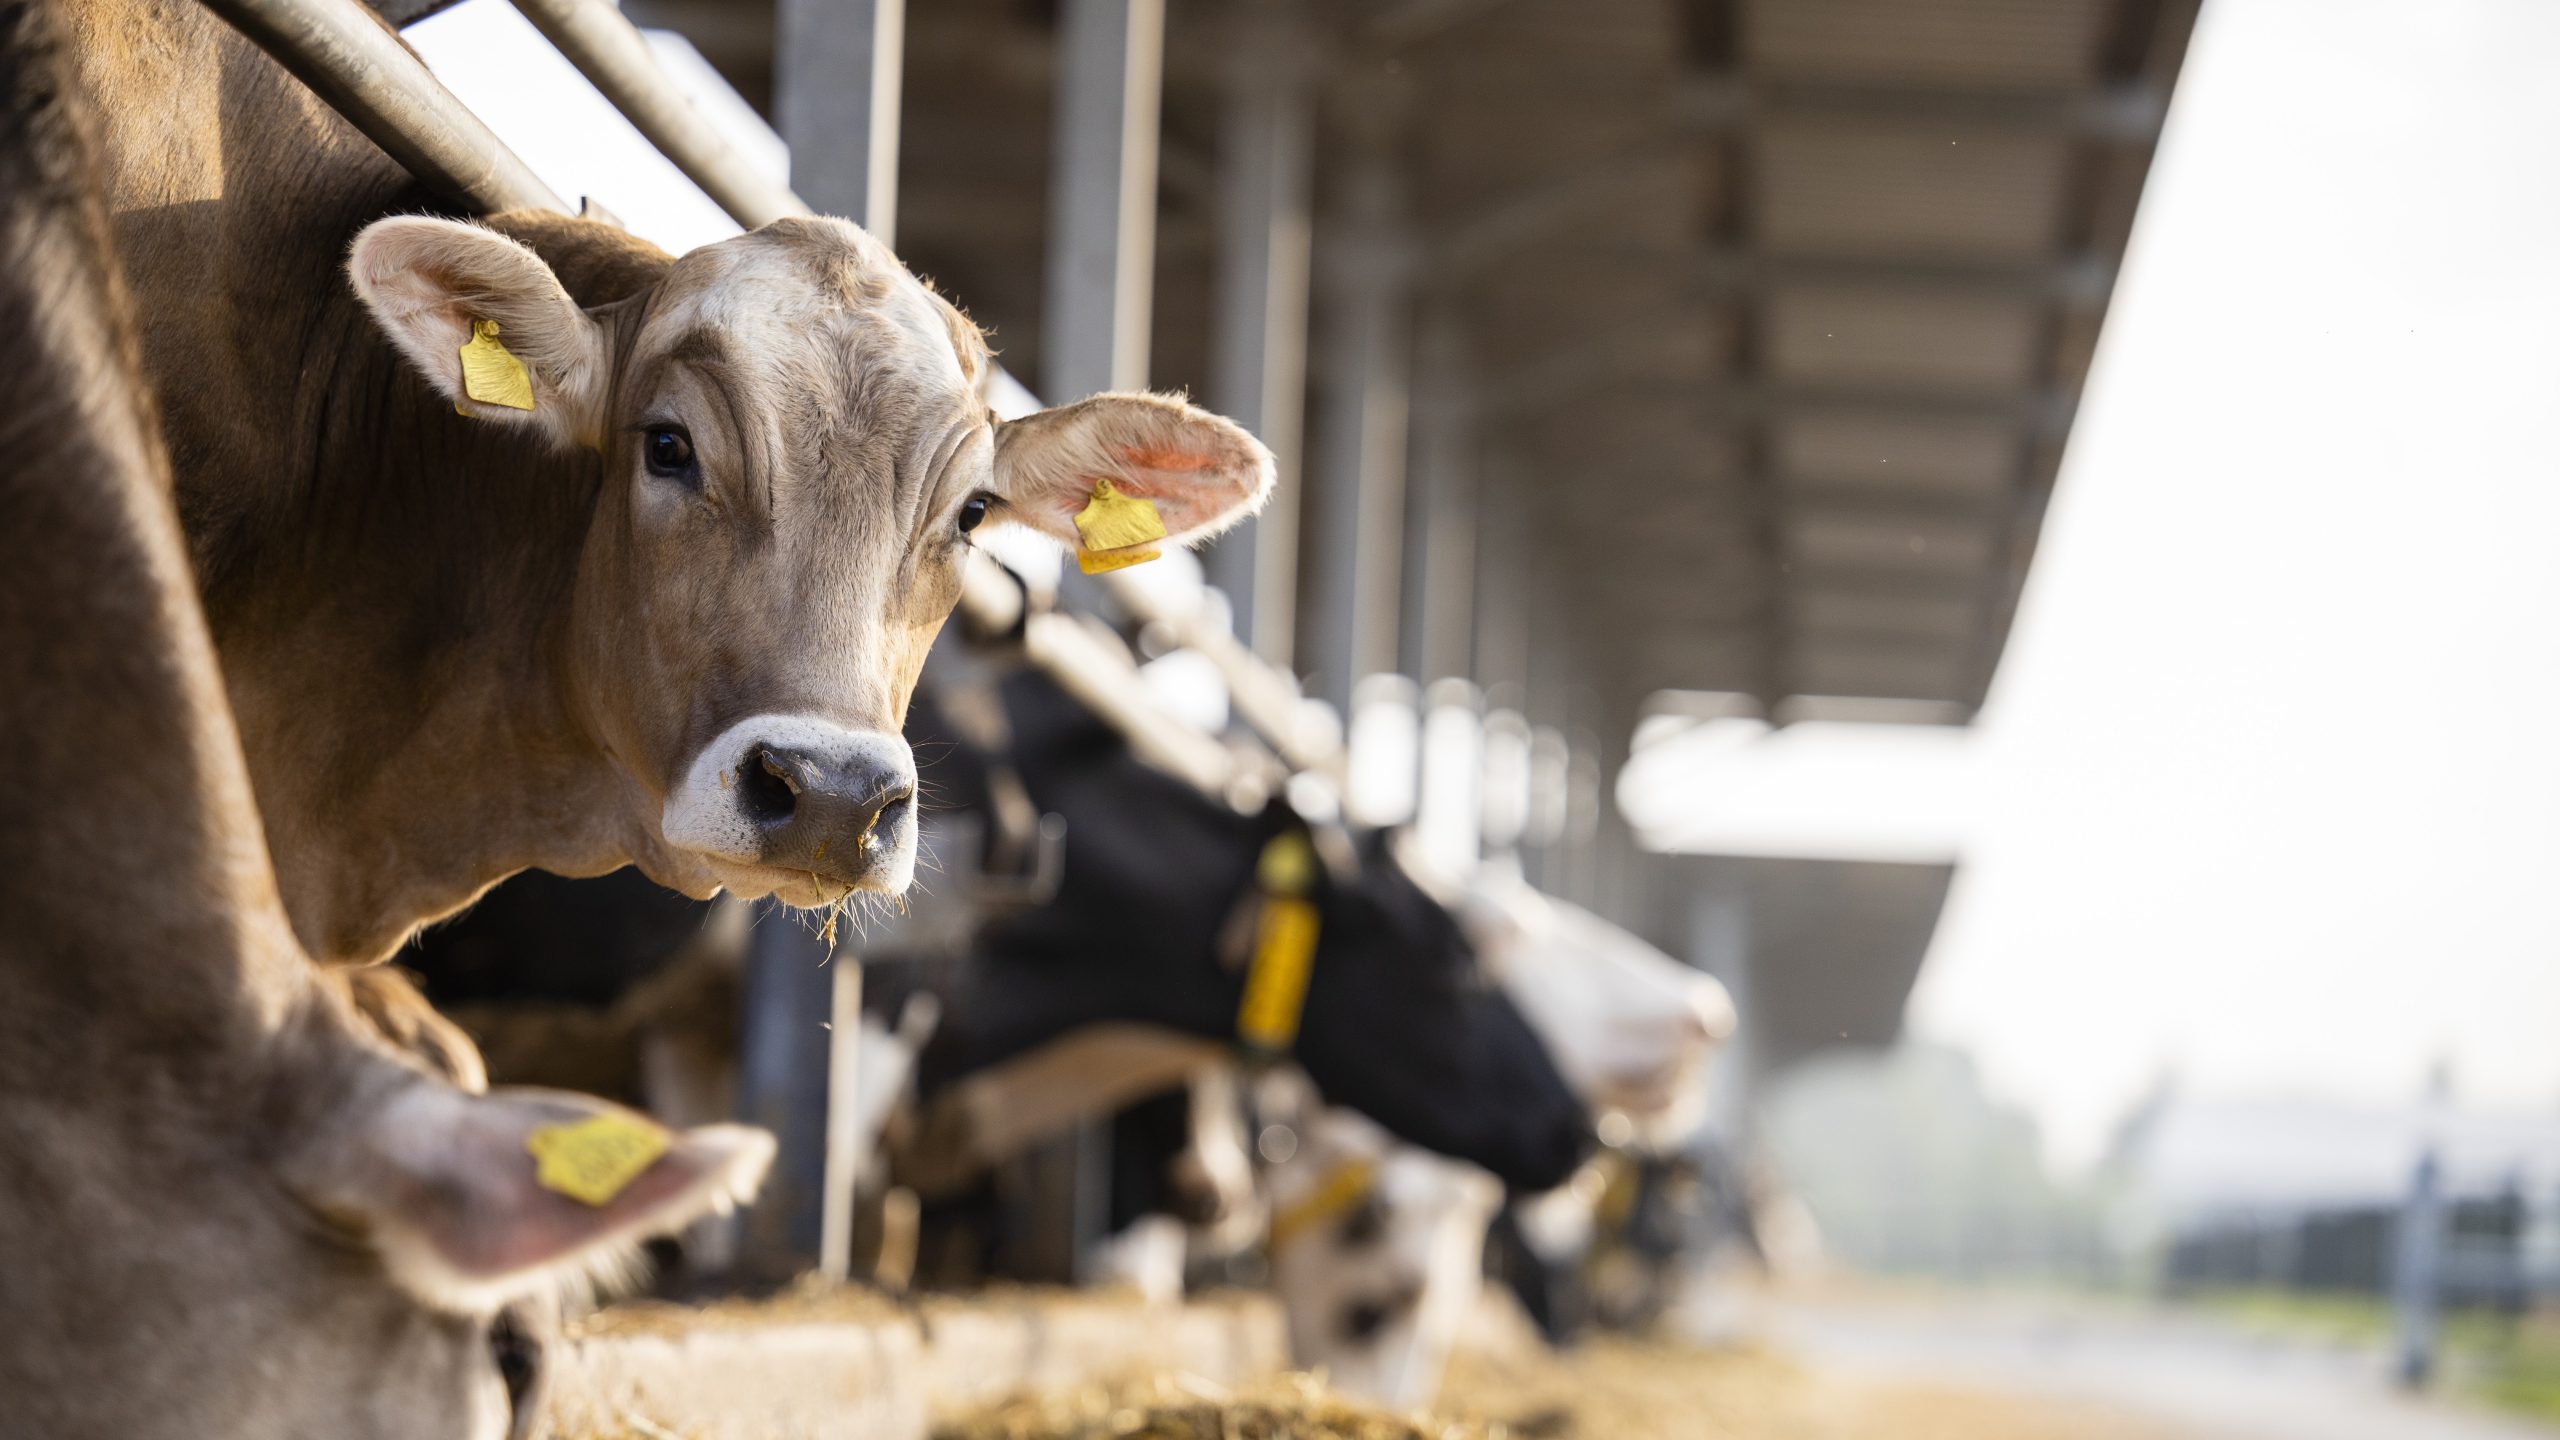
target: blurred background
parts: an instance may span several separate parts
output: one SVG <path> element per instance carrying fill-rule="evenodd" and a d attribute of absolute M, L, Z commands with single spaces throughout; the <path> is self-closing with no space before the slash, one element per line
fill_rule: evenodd
<path fill-rule="evenodd" d="M 2535 0 L 1426 0 L 910 0 L 890 190 L 839 132 L 844 49 L 817 0 L 625 0 L 672 76 L 744 153 L 824 209 L 863 217 L 986 327 L 1011 374 L 1058 399 L 1110 387 L 1182 390 L 1255 428 L 1282 461 L 1275 507 L 1200 557 L 1222 624 L 1298 682 L 1348 744 L 1346 814 L 1413 833 L 1453 868 L 1496 857 L 1721 980 L 1740 1020 L 1716 1061 L 1709 1129 L 1747 1168 L 1770 1282 L 1699 1290 L 1675 1322 L 1854 1372 L 1926 1376 L 2138 1415 L 2179 1435 L 2507 1436 L 2560 1418 L 2560 866 L 2560 498 L 2550 448 L 2560 376 L 2560 6 Z M 467 0 L 406 32 L 433 67 L 549 181 L 676 250 L 736 232 L 502 3 Z M 1175 645 L 1141 671 L 1166 707 L 1222 729 L 1228 696 Z"/>

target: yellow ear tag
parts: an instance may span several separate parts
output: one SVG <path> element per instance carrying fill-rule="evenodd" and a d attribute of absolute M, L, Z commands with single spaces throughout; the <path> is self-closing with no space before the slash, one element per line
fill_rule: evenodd
<path fill-rule="evenodd" d="M 524 1148 L 537 1160 L 537 1184 L 593 1207 L 608 1204 L 670 1149 L 670 1140 L 665 1130 L 633 1114 L 608 1111 L 583 1120 L 540 1128 L 527 1135 Z"/>
<path fill-rule="evenodd" d="M 1152 500 L 1121 495 L 1108 479 L 1097 480 L 1085 507 L 1073 518 L 1079 534 L 1078 561 L 1083 574 L 1105 573 L 1159 558 L 1161 552 L 1152 545 L 1168 533 Z"/>
<path fill-rule="evenodd" d="M 465 396 L 480 403 L 527 411 L 535 410 L 534 395 L 526 365 L 497 339 L 501 327 L 492 320 L 475 319 L 471 340 L 458 350 Z"/>

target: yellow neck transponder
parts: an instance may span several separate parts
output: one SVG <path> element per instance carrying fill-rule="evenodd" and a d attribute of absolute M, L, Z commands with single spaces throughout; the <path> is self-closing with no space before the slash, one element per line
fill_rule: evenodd
<path fill-rule="evenodd" d="M 668 1151 L 671 1142 L 666 1131 L 637 1115 L 606 1111 L 575 1122 L 543 1127 L 526 1136 L 525 1148 L 536 1160 L 538 1185 L 590 1206 L 605 1206 Z"/>
<path fill-rule="evenodd" d="M 1275 1254 L 1302 1235 L 1340 1218 L 1366 1200 L 1375 1189 L 1376 1164 L 1364 1159 L 1348 1159 L 1335 1166 L 1308 1196 L 1276 1212 L 1269 1223 L 1266 1250 Z"/>
<path fill-rule="evenodd" d="M 1268 842 L 1257 865 L 1257 884 L 1263 893 L 1252 956 L 1236 1024 L 1238 1040 L 1252 1053 L 1275 1058 L 1290 1051 L 1301 1025 L 1313 956 L 1320 934 L 1319 910 L 1310 896 L 1316 877 L 1316 858 L 1305 835 L 1292 829 Z"/>
<path fill-rule="evenodd" d="M 472 339 L 459 349 L 464 394 L 479 403 L 527 411 L 535 410 L 535 398 L 525 364 L 499 341 L 500 326 L 494 321 L 476 318 L 472 325 Z"/>
<path fill-rule="evenodd" d="M 1098 479 L 1085 506 L 1073 519 L 1079 535 L 1078 562 L 1084 574 L 1100 574 L 1160 558 L 1160 551 L 1154 545 L 1168 534 L 1153 501 L 1121 494 L 1108 479 Z"/>

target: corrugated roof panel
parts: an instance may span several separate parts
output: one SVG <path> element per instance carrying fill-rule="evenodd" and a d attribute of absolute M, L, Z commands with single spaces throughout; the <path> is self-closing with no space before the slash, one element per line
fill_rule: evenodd
<path fill-rule="evenodd" d="M 1792 77 L 1905 81 L 2007 87 L 2065 87 L 2092 77 L 2111 6 L 2095 0 L 1750 0 L 1742 30 L 1744 52 L 1750 65 L 1767 72 Z"/>
<path fill-rule="evenodd" d="M 2024 299 L 1883 289 L 1791 288 L 1773 294 L 1767 308 L 1768 359 L 1779 379 L 1797 381 L 1904 382 L 1972 388 L 2025 387 L 2035 380 L 2044 308 Z"/>
<path fill-rule="evenodd" d="M 1957 598 L 1883 596 L 1811 589 L 1795 597 L 1792 613 L 1796 625 L 1803 631 L 1850 631 L 1874 634 L 1903 634 L 1952 640 L 1969 638 L 1981 621 L 1980 606 L 1972 600 Z"/>
<path fill-rule="evenodd" d="M 2010 426 L 1992 421 L 1916 416 L 1825 416 L 1788 419 L 1776 427 L 1775 451 L 1781 472 L 1790 478 L 1883 485 L 1925 491 L 1932 496 L 2003 494 L 2014 483 L 2022 457 L 2021 436 Z"/>
<path fill-rule="evenodd" d="M 2060 242 L 2073 147 L 2063 136 L 1937 126 L 1888 128 L 1865 122 L 1796 120 L 1770 123 L 1757 139 L 1758 229 L 1763 244 L 1780 251 L 1911 256 L 1971 255 L 2022 258 L 2046 254 Z"/>
<path fill-rule="evenodd" d="M 1993 552 L 1991 537 L 1984 526 L 1951 520 L 1923 520 L 1845 515 L 1799 514 L 1789 526 L 1790 548 L 1796 560 L 1822 569 L 1868 569 L 1937 572 L 1979 571 L 1988 565 Z"/>
<path fill-rule="evenodd" d="M 1813 643 L 1802 646 L 1790 665 L 1797 694 L 1963 700 L 1970 669 L 1969 646 L 1918 645 L 1888 648 Z"/>

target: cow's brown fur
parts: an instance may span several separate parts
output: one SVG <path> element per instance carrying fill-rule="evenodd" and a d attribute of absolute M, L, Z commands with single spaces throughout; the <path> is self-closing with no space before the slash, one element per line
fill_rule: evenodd
<path fill-rule="evenodd" d="M 897 867 L 761 866 L 667 840 L 660 817 L 710 738 L 741 717 L 791 712 L 894 738 L 925 649 L 956 599 L 963 545 L 954 518 L 973 490 L 1060 537 L 1096 475 L 1158 500 L 1178 540 L 1244 511 L 1268 487 L 1269 457 L 1233 426 L 1152 396 L 1100 400 L 997 431 L 974 389 L 986 357 L 974 330 L 861 232 L 839 221 L 791 221 L 672 260 L 606 225 L 552 216 L 494 221 L 537 253 L 602 336 L 598 356 L 559 341 L 561 316 L 515 294 L 454 297 L 437 289 L 469 235 L 359 241 L 352 267 L 372 317 L 338 278 L 339 261 L 366 221 L 427 203 L 392 162 L 191 0 L 81 0 L 73 6 L 88 81 L 106 101 L 110 187 L 120 249 L 141 301 L 147 368 L 164 390 L 181 510 L 295 927 L 317 955 L 362 962 L 520 867 L 587 875 L 635 861 L 662 883 L 702 896 L 720 885 L 810 903 L 905 883 Z M 494 317 L 531 362 L 543 405 L 531 426 L 477 403 L 468 417 L 403 363 L 388 329 L 419 368 L 442 362 L 465 308 Z M 687 395 L 711 481 L 681 506 L 641 481 L 639 426 L 665 395 Z"/>
<path fill-rule="evenodd" d="M 61 1440 L 349 1435 L 490 1440 L 509 1431 L 510 1403 L 486 1333 L 495 1309 L 645 1231 L 673 1227 L 753 1178 L 770 1142 L 728 1129 L 689 1133 L 608 1205 L 589 1208 L 537 1188 L 523 1142 L 534 1126 L 606 1113 L 600 1102 L 519 1090 L 470 1099 L 390 1052 L 298 948 L 280 900 L 175 515 L 126 298 L 109 259 L 106 214 L 87 178 L 84 111 L 45 3 L 0 3 L 0 336 L 0 447 L 0 830 L 0 1354 L 0 1429 Z"/>

